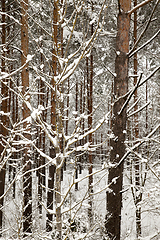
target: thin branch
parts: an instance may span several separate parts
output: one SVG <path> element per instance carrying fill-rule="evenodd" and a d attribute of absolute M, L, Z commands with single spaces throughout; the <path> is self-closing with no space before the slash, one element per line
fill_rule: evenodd
<path fill-rule="evenodd" d="M 113 77 L 116 77 L 116 73 L 113 73 L 109 68 L 104 65 L 105 67 L 108 71 Z"/>
<path fill-rule="evenodd" d="M 4 15 L 13 20 L 17 23 L 17 24 L 22 25 L 19 21 L 12 16 L 6 13 L 7 12 L 1 12 L 0 10 L 0 15 Z"/>
<path fill-rule="evenodd" d="M 55 158 L 51 158 L 50 156 L 46 154 L 37 147 L 33 142 L 33 141 L 27 139 L 29 138 L 24 137 L 22 134 L 18 134 L 20 138 L 24 140 L 25 141 L 25 145 L 26 144 L 33 146 L 39 154 L 43 157 L 48 160 L 49 163 L 51 163 L 56 166 L 56 162 L 57 156 Z M 21 143 L 19 142 L 21 141 L 15 141 L 13 144 L 13 146 Z M 28 171 L 24 173 L 24 176 L 27 172 L 28 173 L 36 170 L 34 169 L 30 170 L 28 170 Z"/>
<path fill-rule="evenodd" d="M 141 111 L 145 108 L 150 104 L 150 101 L 143 106 L 129 115 L 126 117 L 128 118 Z"/>
<path fill-rule="evenodd" d="M 135 92 L 138 87 L 140 82 L 142 78 L 142 74 L 144 73 L 141 72 L 140 76 L 133 90 L 129 95 L 127 99 L 123 105 L 121 109 L 118 114 L 119 115 L 120 115 L 128 104 L 131 98 Z"/>
<path fill-rule="evenodd" d="M 18 177 L 19 174 L 25 169 L 26 165 L 27 164 L 23 165 L 21 169 L 18 170 L 20 171 L 18 171 L 10 184 L 6 186 L 7 188 L 4 193 L 0 196 L 0 201 L 3 197 L 4 198 L 11 188 L 16 181 Z"/>
<path fill-rule="evenodd" d="M 129 55 L 133 52 L 136 47 L 144 34 L 147 30 L 151 21 L 155 11 L 157 7 L 160 0 L 157 0 L 157 1 L 153 9 L 149 19 L 144 29 L 138 38 L 134 45 L 132 49 L 130 50 Z"/>
<path fill-rule="evenodd" d="M 130 15 L 140 8 L 141 7 L 154 0 L 147 0 L 145 1 L 144 1 L 141 3 L 137 5 L 129 11 L 128 12 L 129 16 Z"/>
<path fill-rule="evenodd" d="M 140 100 L 141 98 L 140 96 L 135 103 L 134 101 L 134 104 L 130 107 L 127 109 L 127 113 L 131 111 L 136 105 Z"/>
<path fill-rule="evenodd" d="M 160 70 L 160 66 L 156 68 L 147 78 L 143 80 L 144 81 L 140 83 L 138 87 L 142 86 L 142 85 L 150 79 L 156 72 Z"/>
<path fill-rule="evenodd" d="M 141 46 L 138 48 L 133 52 L 129 55 L 129 58 L 133 56 L 133 55 L 139 51 L 147 45 L 155 38 L 157 37 L 157 36 L 160 32 L 160 30 L 158 30 L 158 31 L 155 35 L 151 36 L 153 37 L 151 38 Z"/>
<path fill-rule="evenodd" d="M 4 157 L 7 150 L 7 148 L 10 148 L 11 149 L 10 143 L 12 143 L 14 139 L 15 135 L 14 137 L 13 134 L 15 132 L 11 131 L 11 135 L 8 140 L 6 145 L 3 150 L 1 154 L 0 161 L 0 173 L 2 169 L 8 160 L 12 153 L 12 150 L 10 153 L 5 159 Z"/>
<path fill-rule="evenodd" d="M 151 171 L 156 177 L 160 182 L 160 178 L 159 177 L 152 168 L 153 167 L 150 167 L 148 163 L 146 163 L 148 167 Z"/>
<path fill-rule="evenodd" d="M 124 155 L 119 162 L 120 163 L 115 164 L 114 167 L 115 168 L 117 168 L 127 157 L 127 156 L 137 148 L 141 146 L 141 145 L 147 141 L 148 141 L 149 137 L 150 139 L 151 137 L 158 129 L 159 127 L 160 129 L 160 124 L 158 124 L 157 127 L 154 128 L 153 131 L 148 134 L 145 138 L 141 140 L 131 148 L 128 148 L 128 150 Z"/>
<path fill-rule="evenodd" d="M 1 76 L 0 77 L 0 81 L 3 82 L 2 80 L 12 76 L 19 72 L 20 71 L 28 64 L 29 60 L 27 60 L 24 65 L 23 65 L 16 70 L 8 74 L 9 73 L 6 73 Z"/>

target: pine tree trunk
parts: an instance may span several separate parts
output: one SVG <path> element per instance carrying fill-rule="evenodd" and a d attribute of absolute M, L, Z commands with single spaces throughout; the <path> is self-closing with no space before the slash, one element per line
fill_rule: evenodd
<path fill-rule="evenodd" d="M 52 65 L 53 76 L 54 76 L 56 76 L 57 72 L 57 58 L 56 58 L 58 47 L 58 29 L 57 25 L 58 17 L 58 2 L 56 1 L 54 2 L 53 17 L 53 40 L 54 38 L 53 46 Z M 53 194 L 54 182 L 55 172 L 55 168 L 52 164 L 50 167 L 49 165 L 49 177 L 48 184 L 47 203 L 47 208 L 53 210 Z M 56 95 L 55 90 L 52 89 L 51 92 L 51 125 L 53 130 L 55 131 L 56 129 Z M 46 225 L 47 231 L 52 231 L 52 223 L 53 215 L 49 213 L 47 215 L 47 221 Z M 50 155 L 53 159 L 54 158 L 56 154 L 56 150 L 54 148 L 52 144 L 51 143 L 50 150 Z M 57 87 L 55 86 L 54 77 L 53 77 L 51 83 L 53 88 Z"/>
<path fill-rule="evenodd" d="M 62 239 L 62 223 L 61 206 L 58 205 L 61 203 L 61 182 L 62 176 L 61 178 L 62 172 L 62 166 L 60 167 L 62 159 L 60 158 L 62 157 L 57 157 L 56 162 L 56 171 L 55 188 L 55 193 L 56 211 L 56 228 L 58 236 L 58 239 Z M 61 102 L 57 99 L 57 108 L 59 111 L 59 113 L 57 115 L 56 123 L 58 138 L 58 146 L 56 149 L 56 154 L 62 154 L 63 152 L 63 139 L 62 134 L 63 126 L 62 115 L 63 107 L 63 103 Z M 59 89 L 60 94 L 61 93 L 61 89 Z"/>
<path fill-rule="evenodd" d="M 62 222 L 61 211 L 61 207 L 59 207 L 59 205 L 61 202 L 61 168 L 57 169 L 56 170 L 56 190 L 55 194 L 56 204 L 56 228 L 58 235 L 58 239 L 61 239 L 62 237 Z M 61 163 L 61 159 L 59 157 L 57 160 L 57 166 Z"/>
<path fill-rule="evenodd" d="M 93 95 L 93 54 L 91 49 L 90 62 L 89 71 L 88 88 L 89 89 L 88 94 L 88 115 L 89 113 L 88 122 L 88 129 L 91 129 L 92 127 L 92 113 Z M 88 170 L 90 175 L 89 178 L 89 193 L 92 193 L 93 191 L 93 175 L 91 175 L 93 170 L 92 153 L 93 152 L 89 151 L 89 165 Z M 89 200 L 89 204 L 90 206 L 88 210 L 89 221 L 91 226 L 92 226 L 93 222 L 93 200 L 92 195 L 90 195 Z M 90 133 L 89 136 L 89 143 L 92 144 L 92 133 Z M 91 37 L 93 34 L 93 24 L 92 22 L 91 29 Z M 92 12 L 93 10 L 93 2 L 92 4 Z"/>
<path fill-rule="evenodd" d="M 66 131 L 66 136 L 68 136 L 68 123 L 69 109 L 68 111 L 69 105 L 69 94 L 70 82 L 68 77 L 67 84 L 67 104 L 66 117 L 66 129 L 65 133 Z"/>
<path fill-rule="evenodd" d="M 38 181 L 38 188 L 39 206 L 39 213 L 42 214 L 42 206 L 41 202 L 43 201 L 43 196 L 44 188 L 41 186 L 45 186 L 45 166 L 37 171 Z M 45 147 L 45 133 L 40 131 L 42 129 L 37 127 L 37 132 L 39 137 L 38 138 L 38 148 L 43 149 L 41 150 L 45 153 L 46 148 Z M 47 104 L 46 101 L 46 100 L 43 94 L 39 94 L 38 97 L 38 103 L 39 105 L 43 105 L 45 108 Z M 44 95 L 46 90 L 43 80 L 39 81 L 38 89 L 39 93 L 44 93 Z M 45 164 L 45 158 L 41 156 L 38 156 L 38 167 L 44 166 Z M 46 121 L 46 117 L 47 113 L 45 112 L 43 112 L 42 115 L 44 121 Z M 44 62 L 43 60 L 43 56 L 41 53 L 41 64 L 45 63 Z M 42 30 L 40 32 L 42 35 Z"/>
<path fill-rule="evenodd" d="M 2 154 L 2 153 L 4 149 L 2 143 L 3 145 L 3 141 L 2 139 L 7 136 L 7 129 L 3 126 L 5 126 L 7 122 L 7 118 L 5 115 L 1 115 L 0 135 L 0 158 L 2 158 L 1 161 L 3 161 Z M 5 165 L 0 172 L 0 195 L 1 197 L 4 193 L 5 179 Z M 8 90 L 5 84 L 1 83 L 1 91 L 2 99 L 8 96 Z M 2 27 L 2 45 L 5 45 L 5 41 L 6 35 L 5 25 L 3 24 Z M 1 111 L 6 112 L 7 112 L 7 100 L 2 100 L 1 107 Z M 5 59 L 4 61 L 5 54 L 5 50 L 2 55 L 1 66 L 2 72 L 5 72 Z M 1 231 L 2 225 L 2 218 L 3 218 L 2 214 L 2 210 L 0 210 L 0 229 Z M 2 0 L 2 12 L 5 12 L 5 0 Z M 4 198 L 0 199 L 0 208 L 3 206 Z M 5 15 L 2 15 L 2 23 L 4 23 L 5 23 Z M 1 232 L 0 231 L 0 236 L 1 236 Z"/>
<path fill-rule="evenodd" d="M 128 58 L 127 54 L 129 50 L 129 36 L 130 22 L 130 18 L 127 12 L 130 10 L 131 0 L 119 0 L 119 12 L 117 20 L 117 28 L 116 49 L 116 53 L 115 68 L 116 76 L 114 79 L 114 91 L 115 101 L 113 106 L 112 129 L 114 135 L 114 139 L 111 139 L 110 144 L 111 148 L 110 159 L 111 164 L 117 164 L 125 154 L 125 133 L 127 116 L 126 115 L 126 108 L 119 114 L 120 111 L 126 99 L 120 97 L 126 94 L 128 89 Z M 107 191 L 107 209 L 108 213 L 106 217 L 106 230 L 110 238 L 110 239 L 114 239 L 119 240 L 120 238 L 121 215 L 122 201 L 122 196 L 123 172 L 123 162 L 117 166 L 109 168 L 108 183 L 112 182 L 113 179 L 117 178 L 116 182 L 113 183 L 110 188 L 112 191 Z"/>
<path fill-rule="evenodd" d="M 24 195 L 23 217 L 24 219 L 23 226 L 23 231 L 26 232 L 31 232 L 32 214 L 32 205 L 31 201 L 32 195 L 32 178 L 31 173 L 28 173 L 24 175 L 23 183 Z M 28 27 L 28 18 L 27 14 L 28 8 L 28 0 L 25 0 L 21 1 L 21 48 L 22 52 L 21 57 L 21 65 L 24 65 L 26 61 L 27 56 L 29 52 L 29 48 Z M 23 89 L 22 90 L 23 95 L 24 97 L 29 89 L 29 76 L 28 63 L 23 69 L 21 73 L 21 77 Z M 28 147 L 25 147 L 23 160 L 23 165 L 25 165 L 24 172 L 25 172 L 31 169 L 31 164 L 30 157 L 28 153 Z M 30 116 L 30 112 L 25 103 L 22 108 L 23 119 L 25 119 Z M 27 123 L 23 123 L 25 124 L 23 126 L 26 132 L 28 131 L 29 132 L 23 135 L 28 139 L 30 139 L 29 131 Z"/>
<path fill-rule="evenodd" d="M 17 115 L 16 111 L 18 111 L 18 109 L 16 105 L 16 98 L 17 96 L 11 91 L 9 91 L 8 109 L 8 112 L 10 112 L 11 120 L 12 118 L 13 123 L 16 123 L 18 118 L 17 117 L 16 119 Z M 10 166 L 9 173 L 11 178 L 11 182 L 15 177 L 16 171 L 16 163 L 15 159 L 17 159 L 17 154 L 15 151 L 12 155 L 12 159 L 10 161 Z M 10 18 L 8 15 L 7 20 L 7 25 L 8 23 L 7 30 L 7 36 L 6 36 L 9 40 L 11 32 L 10 22 L 11 24 Z M 10 46 L 7 46 L 7 54 L 8 60 L 13 54 L 13 50 L 8 47 Z M 14 67 L 13 63 L 7 62 L 8 71 L 11 72 L 12 72 Z M 15 199 L 15 181 L 13 184 L 13 196 Z M 9 85 L 11 90 L 12 89 L 14 88 L 13 84 L 14 85 L 12 81 L 10 81 Z M 10 4 L 8 4 L 7 8 L 7 12 L 10 12 L 11 8 Z M 13 26 L 14 29 L 15 25 L 15 23 Z M 17 141 L 17 136 L 15 138 Z"/>
<path fill-rule="evenodd" d="M 82 106 L 83 102 L 83 83 L 81 79 L 80 86 L 80 115 L 82 115 L 83 109 L 83 104 Z M 82 156 L 83 155 L 79 156 L 79 174 L 83 173 L 82 172 Z M 84 120 L 81 120 L 80 125 L 81 130 L 83 127 L 82 128 L 83 122 L 82 121 Z M 83 143 L 82 140 L 80 140 L 80 144 L 82 147 Z"/>
<path fill-rule="evenodd" d="M 78 115 L 78 93 L 79 95 L 78 88 L 78 81 L 76 81 L 76 93 L 75 106 L 75 110 L 77 114 L 76 115 L 76 119 Z M 78 159 L 75 155 L 75 179 L 78 179 Z M 75 183 L 75 190 L 78 190 L 78 183 Z M 77 141 L 75 144 L 75 147 L 77 147 Z M 76 125 L 76 120 L 75 122 L 75 127 Z"/>

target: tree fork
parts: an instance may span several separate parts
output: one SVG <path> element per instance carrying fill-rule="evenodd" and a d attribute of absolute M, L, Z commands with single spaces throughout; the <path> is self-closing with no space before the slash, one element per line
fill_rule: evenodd
<path fill-rule="evenodd" d="M 119 112 L 123 105 L 126 99 L 119 97 L 126 94 L 128 89 L 128 58 L 127 54 L 129 50 L 129 40 L 130 18 L 128 12 L 130 9 L 131 4 L 131 0 L 119 0 L 119 13 L 117 19 L 117 26 L 116 49 L 116 53 L 115 68 L 116 76 L 114 79 L 114 95 L 116 99 L 113 106 L 112 127 L 112 131 L 115 137 L 110 140 L 111 151 L 110 154 L 110 161 L 112 165 L 118 163 L 125 153 L 125 133 L 127 116 L 126 115 L 126 108 L 119 115 Z M 120 238 L 121 217 L 122 199 L 123 170 L 123 161 L 121 164 L 114 168 L 114 167 L 110 168 L 108 178 L 109 184 L 115 178 L 117 178 L 116 182 L 110 186 L 111 191 L 107 192 L 107 209 L 108 213 L 106 216 L 106 223 L 105 225 L 107 233 L 110 239 L 114 239 L 119 240 Z"/>

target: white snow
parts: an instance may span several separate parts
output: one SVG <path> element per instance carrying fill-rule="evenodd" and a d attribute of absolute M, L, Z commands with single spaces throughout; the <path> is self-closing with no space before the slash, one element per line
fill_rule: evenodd
<path fill-rule="evenodd" d="M 27 57 L 27 62 L 32 60 L 33 56 L 33 55 L 28 54 Z"/>

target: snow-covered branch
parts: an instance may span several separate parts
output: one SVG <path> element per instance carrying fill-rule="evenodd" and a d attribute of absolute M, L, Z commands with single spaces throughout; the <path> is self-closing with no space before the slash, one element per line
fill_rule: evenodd
<path fill-rule="evenodd" d="M 137 5 L 129 11 L 128 12 L 129 16 L 130 15 L 140 8 L 141 7 L 142 7 L 148 3 L 154 0 L 146 0 Z"/>
<path fill-rule="evenodd" d="M 132 56 L 143 48 L 156 38 L 160 32 L 160 30 L 157 31 L 159 32 L 157 32 L 146 42 L 141 46 L 134 51 L 130 54 L 129 53 L 129 57 L 133 57 Z"/>

